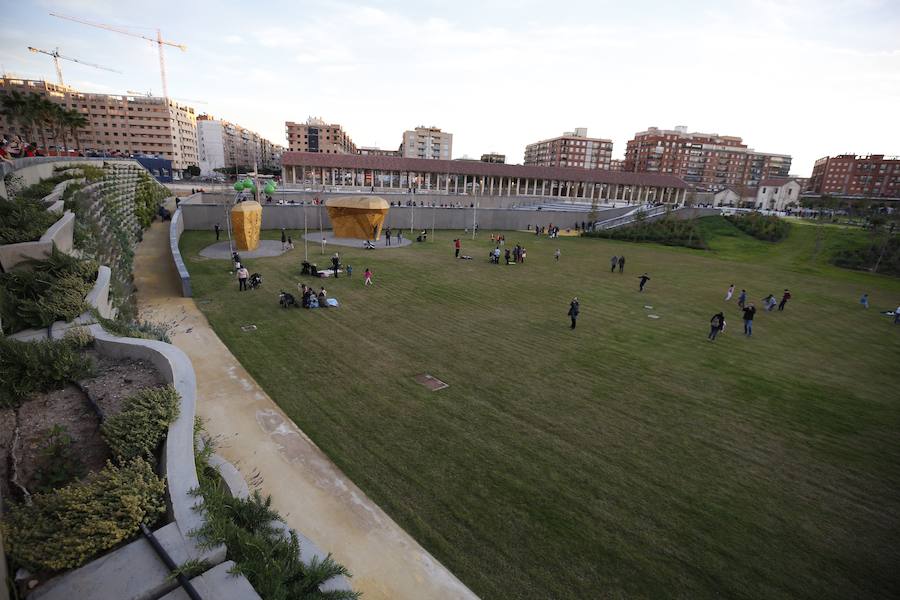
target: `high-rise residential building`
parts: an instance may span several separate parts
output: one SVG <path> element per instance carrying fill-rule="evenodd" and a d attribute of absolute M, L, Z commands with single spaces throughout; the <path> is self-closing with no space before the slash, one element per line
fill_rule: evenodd
<path fill-rule="evenodd" d="M 238 125 L 204 114 L 197 117 L 199 167 L 203 175 L 212 174 L 216 168 L 256 167 L 268 169 L 280 169 L 280 158 L 283 148 L 256 133 Z"/>
<path fill-rule="evenodd" d="M 337 154 L 354 154 L 358 153 L 357 147 L 349 136 L 339 124 L 327 124 L 323 119 L 311 117 L 304 123 L 286 122 L 286 129 L 289 151 L 296 151 Z"/>
<path fill-rule="evenodd" d="M 611 159 L 610 161 L 609 170 L 614 171 L 624 171 L 624 160 L 616 159 Z"/>
<path fill-rule="evenodd" d="M 692 132 L 688 132 L 686 127 L 680 126 L 672 130 L 661 130 L 655 127 L 636 134 L 633 139 L 627 142 L 624 170 L 630 172 L 646 172 L 675 175 L 696 186 L 714 191 L 728 187 L 738 188 L 746 186 L 757 187 L 762 180 L 775 177 L 788 177 L 791 164 L 791 155 L 758 152 L 745 145 L 741 137 Z"/>
<path fill-rule="evenodd" d="M 524 161 L 524 166 L 571 167 L 589 169 L 609 169 L 613 144 L 611 140 L 602 138 L 588 138 L 587 133 L 587 128 L 576 128 L 574 132 L 567 132 L 560 136 L 530 144 L 526 146 Z"/>
<path fill-rule="evenodd" d="M 486 153 L 481 155 L 480 161 L 490 163 L 505 164 L 506 160 L 506 155 L 492 152 L 490 153 Z"/>
<path fill-rule="evenodd" d="M 815 162 L 812 175 L 807 184 L 808 191 L 823 194 L 833 194 L 857 196 L 900 198 L 900 157 L 888 157 L 878 154 L 863 156 L 846 154 L 832 157 L 824 157 Z"/>
<path fill-rule="evenodd" d="M 375 147 L 362 147 L 362 146 L 358 148 L 358 153 L 361 155 L 381 156 L 385 156 L 400 157 L 400 150 L 391 150 Z"/>
<path fill-rule="evenodd" d="M 450 160 L 452 156 L 452 133 L 444 132 L 439 128 L 420 126 L 415 129 L 404 132 L 400 150 L 401 157 L 408 158 L 435 159 Z"/>
<path fill-rule="evenodd" d="M 65 142 L 63 138 L 68 137 L 68 146 L 73 149 L 79 144 L 81 150 L 126 156 L 139 154 L 152 155 L 171 160 L 173 169 L 179 173 L 189 166 L 198 164 L 196 115 L 193 108 L 162 97 L 99 94 L 80 92 L 71 87 L 38 80 L 28 80 L 4 76 L 0 80 L 0 95 L 15 91 L 25 94 L 37 94 L 67 109 L 79 111 L 89 123 L 77 132 L 77 143 L 73 136 L 62 136 L 47 127 L 43 133 L 48 145 L 62 146 Z M 41 143 L 40 130 L 33 131 L 0 114 L 0 133 L 7 137 L 17 133 L 30 142 Z M 39 139 L 31 139 L 37 134 Z"/>

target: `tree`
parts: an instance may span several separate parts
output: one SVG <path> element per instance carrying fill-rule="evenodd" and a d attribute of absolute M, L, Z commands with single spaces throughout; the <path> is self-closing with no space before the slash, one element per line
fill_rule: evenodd
<path fill-rule="evenodd" d="M 72 134 L 75 141 L 76 147 L 80 152 L 82 150 L 78 134 L 78 130 L 87 126 L 89 122 L 87 118 L 81 113 L 76 110 L 69 110 L 67 113 L 67 124 Z"/>
<path fill-rule="evenodd" d="M 199 166 L 195 165 L 188 165 L 186 168 L 187 173 L 191 176 L 199 176 L 201 172 Z"/>
<path fill-rule="evenodd" d="M 36 119 L 34 98 L 38 98 L 36 94 L 30 94 L 26 95 L 14 90 L 2 96 L 3 113 L 10 122 L 19 124 L 20 128 L 29 130 L 31 140 L 35 140 L 35 133 Z"/>

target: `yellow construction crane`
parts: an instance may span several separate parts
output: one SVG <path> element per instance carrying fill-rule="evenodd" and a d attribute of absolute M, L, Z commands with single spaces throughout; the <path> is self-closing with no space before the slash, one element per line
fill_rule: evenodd
<path fill-rule="evenodd" d="M 61 66 L 59 61 L 61 59 L 70 61 L 94 68 L 118 73 L 122 73 L 120 71 L 92 63 L 69 57 L 60 54 L 58 47 L 53 51 L 49 51 L 29 46 L 27 49 L 33 53 L 41 53 L 52 57 L 54 61 L 56 71 L 59 85 L 65 85 L 63 78 Z"/>
<path fill-rule="evenodd" d="M 154 43 L 157 45 L 159 56 L 160 69 L 163 92 L 163 97 L 168 97 L 168 91 L 165 67 L 164 46 L 172 46 L 180 49 L 185 52 L 187 48 L 185 45 L 169 41 L 163 40 L 160 29 L 156 29 L 157 35 L 155 39 L 126 29 L 110 25 L 92 22 L 78 18 L 54 13 L 49 13 L 51 16 L 72 21 L 94 27 L 122 34 L 140 38 Z"/>
<path fill-rule="evenodd" d="M 168 99 L 185 102 L 189 102 L 199 104 L 207 104 L 207 102 L 199 100 L 183 98 L 175 97 L 169 97 Z M 153 97 L 152 91 L 142 92 L 131 90 L 127 90 L 127 94 L 136 96 Z"/>

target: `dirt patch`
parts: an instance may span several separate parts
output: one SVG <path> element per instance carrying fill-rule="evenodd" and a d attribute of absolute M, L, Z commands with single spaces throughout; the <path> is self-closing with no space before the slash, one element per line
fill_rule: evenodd
<path fill-rule="evenodd" d="M 96 366 L 97 377 L 80 381 L 81 385 L 100 408 L 106 418 L 121 412 L 122 401 L 127 397 L 144 388 L 164 386 L 166 383 L 157 369 L 149 362 L 137 360 L 118 360 L 99 355 L 94 351 L 88 351 Z"/>
<path fill-rule="evenodd" d="M 19 439 L 15 450 L 18 460 L 18 470 L 19 482 L 31 492 L 35 491 L 39 471 L 46 462 L 42 455 L 52 429 L 56 425 L 63 427 L 72 439 L 71 454 L 75 455 L 88 472 L 101 469 L 109 455 L 109 451 L 99 432 L 100 420 L 91 408 L 84 394 L 76 386 L 70 385 L 60 390 L 55 390 L 31 399 L 23 404 L 18 411 Z"/>

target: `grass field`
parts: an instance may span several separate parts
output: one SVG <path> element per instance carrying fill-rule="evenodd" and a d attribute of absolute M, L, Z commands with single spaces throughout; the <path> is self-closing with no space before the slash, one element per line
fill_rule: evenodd
<path fill-rule="evenodd" d="M 703 251 L 582 238 L 542 239 L 507 231 L 507 241 L 527 246 L 528 263 L 516 266 L 487 264 L 488 232 L 462 242 L 472 261 L 454 261 L 450 232 L 438 232 L 435 240 L 394 251 L 342 250 L 355 272 L 352 279 L 325 280 L 330 295 L 343 303 L 338 310 L 279 310 L 277 290 L 296 291 L 303 246 L 280 258 L 247 260 L 250 271 L 264 274 L 264 290 L 239 294 L 224 262 L 198 259 L 197 251 L 214 241 L 212 232 L 185 232 L 182 243 L 197 299 L 218 334 L 278 404 L 377 503 L 479 595 L 486 599 L 687 598 L 887 598 L 900 596 L 900 328 L 878 313 L 900 303 L 899 280 L 836 269 L 824 263 L 828 249 L 852 242 L 861 232 L 829 227 L 825 247 L 814 262 L 815 227 L 798 223 L 786 241 L 776 244 L 755 241 L 719 217 L 701 220 L 712 249 Z M 794 297 L 784 313 L 759 313 L 752 338 L 744 338 L 737 305 L 722 302 L 728 284 L 747 289 L 753 302 L 789 287 Z M 706 341 L 710 317 L 725 308 L 729 328 L 715 344 Z M 428 372 L 451 386 L 431 393 L 412 379 Z M 576 294 L 582 303 L 577 330 L 571 332 L 565 312 Z M 626 274 L 609 274 L 608 257 L 625 253 Z M 652 279 L 639 295 L 637 276 L 646 270 Z M 373 269 L 375 286 L 363 287 L 362 271 Z M 873 308 L 864 312 L 857 300 L 868 291 Z M 322 266 L 329 261 L 310 243 L 310 254 Z M 242 333 L 245 323 L 257 324 L 257 332 Z"/>

